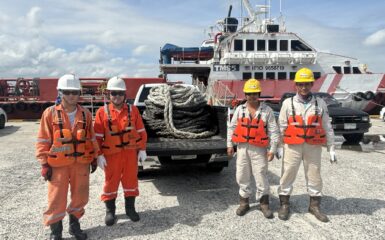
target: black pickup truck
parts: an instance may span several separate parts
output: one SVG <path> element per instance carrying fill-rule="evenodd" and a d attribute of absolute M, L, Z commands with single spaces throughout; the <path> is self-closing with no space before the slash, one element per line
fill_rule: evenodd
<path fill-rule="evenodd" d="M 356 143 L 360 142 L 363 138 L 364 133 L 368 132 L 371 125 L 369 115 L 365 112 L 344 107 L 341 107 L 341 104 L 333 97 L 329 93 L 320 92 L 312 94 L 316 96 L 316 97 L 321 98 L 326 102 L 331 120 L 331 122 L 335 135 L 343 135 L 346 141 L 350 143 Z M 285 93 L 281 98 L 279 105 L 277 104 L 269 104 L 273 109 L 277 118 L 283 101 L 287 98 L 291 97 L 295 95 L 295 93 Z"/>
<path fill-rule="evenodd" d="M 183 163 L 184 164 L 206 164 L 208 170 L 214 172 L 220 172 L 223 168 L 228 166 L 227 147 L 226 143 L 227 133 L 227 129 L 228 107 L 212 106 L 210 114 L 211 116 L 211 121 L 217 126 L 218 130 L 214 136 L 201 139 L 183 139 L 159 137 L 152 134 L 145 121 L 144 122 L 148 135 L 148 139 L 146 151 L 149 157 L 157 157 L 159 161 L 162 165 L 167 165 Z M 148 95 L 151 88 L 161 84 L 145 84 L 140 87 L 133 105 L 137 106 L 141 113 L 143 113 L 146 107 L 144 103 Z"/>

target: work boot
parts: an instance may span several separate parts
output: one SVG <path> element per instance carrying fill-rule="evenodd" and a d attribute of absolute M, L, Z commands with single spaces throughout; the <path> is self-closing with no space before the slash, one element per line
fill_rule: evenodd
<path fill-rule="evenodd" d="M 244 216 L 250 208 L 249 203 L 249 198 L 244 198 L 240 196 L 240 205 L 236 211 L 236 214 L 239 216 Z"/>
<path fill-rule="evenodd" d="M 50 225 L 51 232 L 50 235 L 50 240 L 62 240 L 62 231 L 63 229 L 62 220 L 59 221 Z"/>
<path fill-rule="evenodd" d="M 126 215 L 132 220 L 130 221 L 136 222 L 140 220 L 140 218 L 138 214 L 135 209 L 135 196 L 128 196 L 130 197 L 125 197 L 125 207 Z"/>
<path fill-rule="evenodd" d="M 324 222 L 328 222 L 329 220 L 326 214 L 321 213 L 320 208 L 321 197 L 319 196 L 310 196 L 309 213 L 313 214 L 319 221 Z"/>
<path fill-rule="evenodd" d="M 75 237 L 76 240 L 83 240 L 87 239 L 87 234 L 81 230 L 79 220 L 77 217 L 71 214 L 69 216 L 69 234 Z"/>
<path fill-rule="evenodd" d="M 284 220 L 288 220 L 289 214 L 289 205 L 290 207 L 289 201 L 290 195 L 279 195 L 280 201 L 280 207 L 278 211 L 278 215 L 279 219 Z"/>
<path fill-rule="evenodd" d="M 116 209 L 115 200 L 117 199 L 113 199 L 105 201 L 106 209 L 105 223 L 107 226 L 111 226 L 115 223 L 116 219 L 115 213 Z"/>
<path fill-rule="evenodd" d="M 263 195 L 260 200 L 260 207 L 263 214 L 265 218 L 266 218 L 270 219 L 274 217 L 273 213 L 272 212 L 269 208 L 269 195 Z"/>

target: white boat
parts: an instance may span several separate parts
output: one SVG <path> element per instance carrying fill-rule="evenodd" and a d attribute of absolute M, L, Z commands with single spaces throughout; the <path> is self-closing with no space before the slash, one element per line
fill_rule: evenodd
<path fill-rule="evenodd" d="M 200 48 L 184 48 L 167 45 L 161 51 L 160 67 L 163 74 L 192 74 L 192 83 L 201 86 L 202 90 L 206 92 L 209 101 L 218 105 L 230 105 L 245 98 L 242 89 L 245 79 L 255 78 L 261 81 L 263 91 L 261 96 L 267 101 L 278 102 L 284 92 L 295 91 L 293 80 L 296 71 L 304 67 L 311 69 L 314 73 L 316 81 L 312 91 L 327 92 L 334 96 L 344 106 L 369 112 L 378 111 L 385 102 L 385 74 L 374 74 L 367 71 L 368 67 L 355 58 L 331 53 L 319 52 L 295 33 L 286 31 L 285 22 L 282 16 L 276 19 L 271 18 L 269 13 L 270 5 L 257 5 L 255 11 L 248 0 L 243 0 L 243 5 L 248 13 L 248 17 L 239 20 L 231 17 L 231 5 L 228 15 L 224 20 L 218 21 L 213 31 L 209 34 L 210 39 L 204 41 Z"/>

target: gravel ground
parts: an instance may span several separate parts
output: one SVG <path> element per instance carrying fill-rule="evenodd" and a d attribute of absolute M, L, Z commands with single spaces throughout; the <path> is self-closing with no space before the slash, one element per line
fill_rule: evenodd
<path fill-rule="evenodd" d="M 178 167 L 160 168 L 154 167 L 146 170 L 140 177 L 140 195 L 137 199 L 137 208 L 142 220 L 133 224 L 124 214 L 124 203 L 121 189 L 117 203 L 118 223 L 110 228 L 104 225 L 104 205 L 99 200 L 103 182 L 102 171 L 98 170 L 91 176 L 90 199 L 81 222 L 90 239 L 286 239 L 385 239 L 385 142 L 381 142 L 378 134 L 385 134 L 385 123 L 378 120 L 372 120 L 374 125 L 365 139 L 365 144 L 353 146 L 342 143 L 342 138 L 338 137 L 338 164 L 334 165 L 329 164 L 327 152 L 323 152 L 323 165 L 324 195 L 322 207 L 332 220 L 328 223 L 321 223 L 307 212 L 308 200 L 304 184 L 303 168 L 299 172 L 291 199 L 292 213 L 288 221 L 279 220 L 276 212 L 279 206 L 277 195 L 281 163 L 275 159 L 269 166 L 269 178 L 271 186 L 272 206 L 276 218 L 269 220 L 265 219 L 257 208 L 254 199 L 250 212 L 243 217 L 235 216 L 238 200 L 238 190 L 235 180 L 235 162 L 218 174 L 209 173 L 200 167 Z M 50 230 L 42 225 L 42 214 L 46 206 L 46 185 L 40 176 L 40 168 L 34 157 L 34 143 L 38 126 L 38 122 L 8 122 L 5 129 L 0 130 L 0 182 L 0 198 L 1 202 L 0 219 L 0 239 L 47 239 Z M 70 239 L 68 232 L 68 217 L 64 221 L 63 237 Z"/>

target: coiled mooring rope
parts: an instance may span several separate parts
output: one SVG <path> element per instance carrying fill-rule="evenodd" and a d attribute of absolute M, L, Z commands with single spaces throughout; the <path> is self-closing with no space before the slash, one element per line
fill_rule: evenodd
<path fill-rule="evenodd" d="M 206 138 L 215 135 L 217 128 L 211 121 L 211 108 L 206 103 L 205 97 L 194 86 L 174 85 L 161 85 L 150 89 L 150 93 L 145 101 L 146 107 L 143 117 L 150 129 L 154 131 L 158 136 L 181 138 Z"/>

